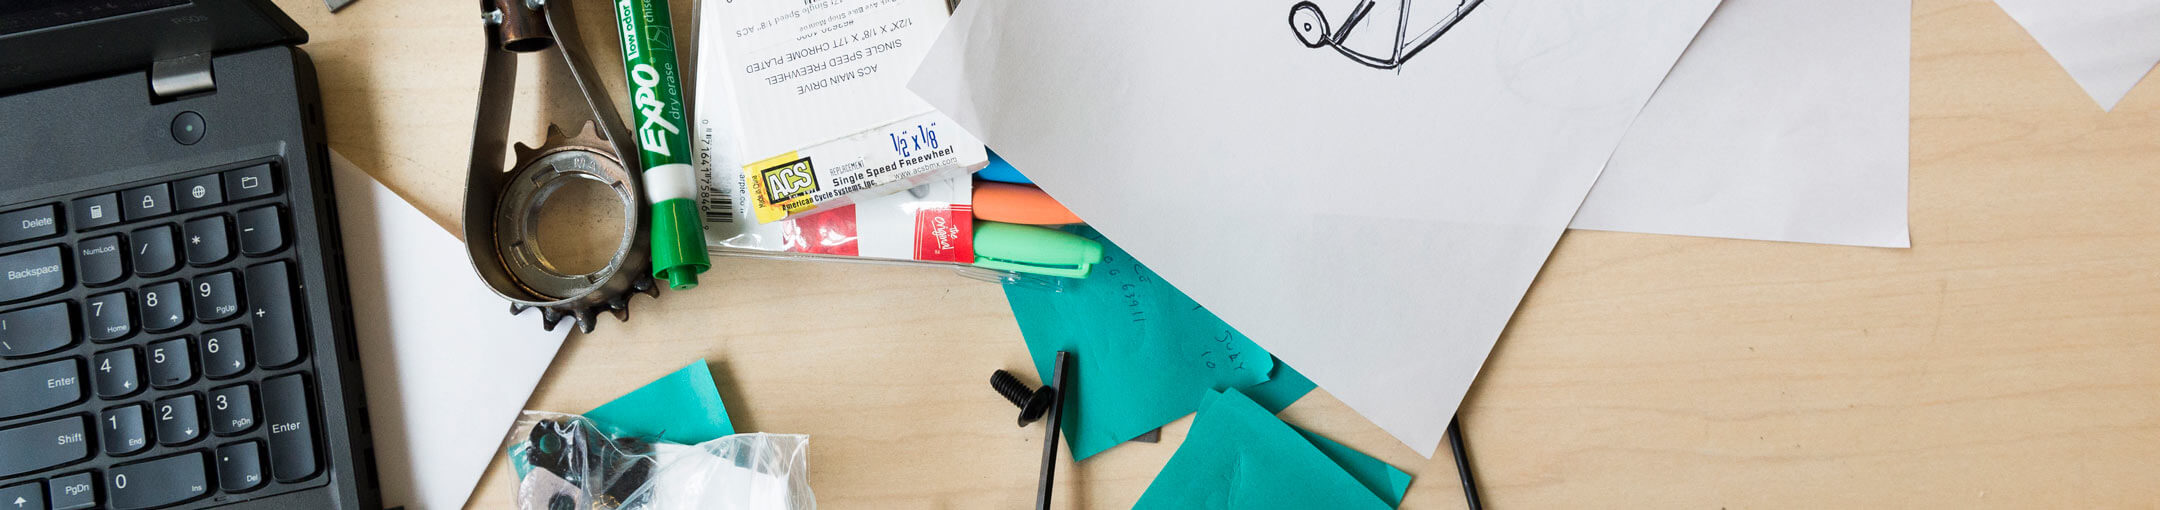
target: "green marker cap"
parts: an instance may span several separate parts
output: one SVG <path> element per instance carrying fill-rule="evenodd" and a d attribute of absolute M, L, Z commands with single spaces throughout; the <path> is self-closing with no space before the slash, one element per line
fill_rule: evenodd
<path fill-rule="evenodd" d="M 991 269 L 1025 272 L 1059 277 L 1082 278 L 1087 276 L 1093 263 L 1101 262 L 1103 249 L 1100 243 L 1067 232 L 1040 227 L 979 221 L 974 224 L 973 246 L 976 259 L 973 265 Z"/>
<path fill-rule="evenodd" d="M 672 290 L 687 290 L 695 287 L 698 282 L 698 274 L 710 269 L 710 261 L 704 245 L 704 238 L 696 204 L 690 200 L 676 199 L 653 204 L 651 246 L 656 276 L 665 279 Z"/>

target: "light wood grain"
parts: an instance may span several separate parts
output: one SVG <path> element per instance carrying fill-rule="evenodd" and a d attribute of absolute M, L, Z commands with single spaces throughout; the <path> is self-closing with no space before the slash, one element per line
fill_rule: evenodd
<path fill-rule="evenodd" d="M 1593 232 L 1567 235 L 1488 363 L 1463 412 L 1486 497 L 1499 508 L 2148 507 L 2160 503 L 2160 279 L 2160 85 L 2145 83 L 2111 113 L 2103 113 L 2017 25 L 1987 0 L 1915 0 L 1913 50 L 1911 250 L 1884 250 Z M 824 508 L 1024 508 L 1032 503 L 1040 430 L 1013 428 L 1012 409 L 984 386 L 992 368 L 1027 369 L 1026 353 L 998 288 L 935 269 L 723 259 L 699 290 L 635 302 L 635 319 L 572 338 L 527 407 L 581 412 L 702 356 L 714 364 L 732 415 L 741 429 L 811 434 L 811 478 Z M 331 145 L 449 228 L 456 224 L 477 83 L 480 34 L 472 1 L 362 0 L 334 17 L 313 0 L 279 0 L 314 36 L 308 46 L 323 79 Z M 1284 416 L 1419 474 L 1404 508 L 1445 509 L 1462 505 L 1450 458 L 1422 458 L 1320 391 Z M 1058 497 L 1061 508 L 1123 508 L 1132 504 L 1184 435 L 1188 419 L 1169 426 L 1160 445 L 1129 445 L 1060 471 Z M 469 507 L 510 509 L 513 481 L 499 460 Z M 518 98 L 528 111 L 577 105 L 566 81 L 557 79 Z M 584 16 L 591 34 L 608 35 L 601 14 Z M 537 137 L 539 122 L 523 117 L 516 128 Z M 586 1 L 580 12 L 605 13 L 606 3 Z"/>

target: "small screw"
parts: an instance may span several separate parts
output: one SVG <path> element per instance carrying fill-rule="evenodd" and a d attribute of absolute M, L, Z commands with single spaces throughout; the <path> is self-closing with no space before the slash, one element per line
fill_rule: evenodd
<path fill-rule="evenodd" d="M 1023 427 L 1043 417 L 1047 412 L 1054 398 L 1055 390 L 1050 388 L 1031 388 L 1003 369 L 994 372 L 990 380 L 992 387 L 1002 396 L 1021 410 L 1018 420 L 1018 425 Z"/>

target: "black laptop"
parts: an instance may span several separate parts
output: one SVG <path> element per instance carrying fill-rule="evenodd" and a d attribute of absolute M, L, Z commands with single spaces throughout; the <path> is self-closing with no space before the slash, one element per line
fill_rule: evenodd
<path fill-rule="evenodd" d="M 196 508 L 365 509 L 379 508 L 364 397 L 359 376 L 315 72 L 299 45 L 307 34 L 266 0 L 0 0 L 0 510 Z"/>

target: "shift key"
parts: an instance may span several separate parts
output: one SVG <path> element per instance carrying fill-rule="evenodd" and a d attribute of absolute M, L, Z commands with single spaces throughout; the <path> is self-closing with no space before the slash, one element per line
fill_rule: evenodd
<path fill-rule="evenodd" d="M 0 271 L 4 271 L 4 277 L 0 277 L 0 302 L 10 302 L 46 294 L 64 288 L 67 282 L 63 266 L 64 250 L 60 245 L 0 256 Z"/>
<path fill-rule="evenodd" d="M 244 278 L 247 300 L 254 307 L 248 311 L 254 326 L 254 345 L 259 365 L 268 368 L 280 368 L 299 362 L 304 354 L 296 308 L 293 301 L 293 291 L 288 263 L 283 260 L 248 267 Z"/>
<path fill-rule="evenodd" d="M 7 452 L 0 456 L 0 479 L 28 472 L 41 470 L 86 459 L 91 454 L 86 435 L 87 419 L 81 416 L 70 416 L 62 418 L 0 430 L 0 452 Z"/>

